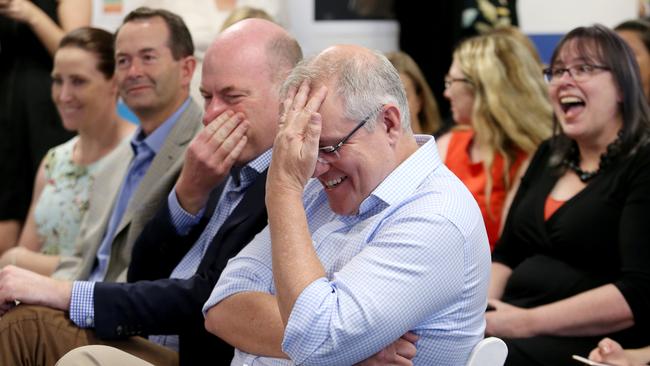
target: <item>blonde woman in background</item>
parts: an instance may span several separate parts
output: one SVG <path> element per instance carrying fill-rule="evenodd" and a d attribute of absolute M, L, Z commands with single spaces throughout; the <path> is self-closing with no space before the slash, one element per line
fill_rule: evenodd
<path fill-rule="evenodd" d="M 245 19 L 253 18 L 264 19 L 276 23 L 275 19 L 265 11 L 261 9 L 248 6 L 241 6 L 232 10 L 229 16 L 225 19 L 221 28 L 221 33 L 227 28 L 235 23 Z"/>
<path fill-rule="evenodd" d="M 507 213 L 509 205 L 518 186 L 519 178 L 525 170 L 530 156 L 542 141 L 551 136 L 552 112 L 546 86 L 536 56 L 523 43 L 508 35 L 496 33 L 470 38 L 461 43 L 453 54 L 453 61 L 445 80 L 445 97 L 450 100 L 453 119 L 459 126 L 437 140 L 442 160 L 467 186 L 473 194 L 481 208 L 492 250 L 498 239 L 503 219 Z"/>
<path fill-rule="evenodd" d="M 516 40 L 529 49 L 530 52 L 540 66 L 541 67 L 540 72 L 542 71 L 545 66 L 544 65 L 538 52 L 536 47 L 529 37 L 524 34 L 518 27 L 510 25 L 495 28 L 489 31 L 488 34 L 499 34 L 513 37 Z"/>
<path fill-rule="evenodd" d="M 386 56 L 393 65 L 398 71 L 406 92 L 411 118 L 411 126 L 414 134 L 434 134 L 440 130 L 443 126 L 440 116 L 438 107 L 431 90 L 422 72 L 419 67 L 409 55 L 400 51 L 386 53 Z"/>

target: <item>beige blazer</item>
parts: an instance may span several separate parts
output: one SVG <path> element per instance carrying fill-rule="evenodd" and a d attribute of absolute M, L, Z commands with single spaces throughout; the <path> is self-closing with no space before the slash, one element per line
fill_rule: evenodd
<path fill-rule="evenodd" d="M 168 195 L 176 181 L 183 163 L 185 150 L 193 137 L 200 131 L 202 112 L 196 103 L 192 101 L 170 132 L 164 144 L 155 157 L 138 187 L 131 198 L 116 232 L 112 245 L 105 281 L 114 282 L 124 282 L 131 256 L 131 252 L 135 241 L 146 224 L 155 214 Z M 96 177 L 90 196 L 91 205 L 80 227 L 80 232 L 75 244 L 75 254 L 70 257 L 62 257 L 52 277 L 69 280 L 87 280 L 94 266 L 96 255 L 104 235 L 123 180 L 133 156 L 130 144 L 123 144 L 116 149 L 106 167 Z M 105 202 L 102 204 L 94 204 L 94 202 Z"/>

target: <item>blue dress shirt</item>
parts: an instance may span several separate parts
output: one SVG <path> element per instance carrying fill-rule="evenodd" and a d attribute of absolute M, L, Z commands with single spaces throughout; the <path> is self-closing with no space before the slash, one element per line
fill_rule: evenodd
<path fill-rule="evenodd" d="M 339 216 L 330 210 L 322 184 L 314 179 L 305 188 L 304 202 L 309 228 L 317 254 L 326 271 L 326 276 L 316 280 L 303 290 L 295 303 L 286 326 L 282 347 L 293 361 L 256 356 L 237 350 L 231 365 L 351 365 L 370 357 L 410 330 L 418 334 L 416 365 L 464 365 L 473 347 L 483 336 L 485 326 L 484 313 L 486 307 L 490 265 L 489 245 L 481 213 L 473 197 L 460 180 L 441 163 L 432 137 L 416 136 L 421 147 L 397 168 L 361 203 L 358 214 L 353 216 Z M 224 298 L 240 292 L 254 291 L 275 294 L 272 266 L 270 233 L 267 227 L 227 265 L 203 309 L 204 313 Z"/>

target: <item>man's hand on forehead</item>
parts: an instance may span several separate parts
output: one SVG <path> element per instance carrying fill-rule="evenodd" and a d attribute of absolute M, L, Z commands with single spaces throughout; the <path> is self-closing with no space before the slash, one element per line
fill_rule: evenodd
<path fill-rule="evenodd" d="M 273 182 L 283 182 L 284 187 L 300 192 L 314 171 L 317 157 L 322 119 L 319 110 L 327 94 L 327 88 L 323 86 L 313 91 L 307 82 L 303 82 L 297 90 L 294 88 L 290 89 L 283 103 L 283 111 L 279 125 L 279 130 L 275 140 L 273 158 L 269 175 L 269 180 Z"/>

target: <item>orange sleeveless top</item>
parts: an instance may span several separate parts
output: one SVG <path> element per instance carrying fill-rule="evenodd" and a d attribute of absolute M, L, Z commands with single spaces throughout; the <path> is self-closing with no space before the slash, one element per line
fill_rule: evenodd
<path fill-rule="evenodd" d="M 498 154 L 494 158 L 491 169 L 492 189 L 490 196 L 490 211 L 488 215 L 488 207 L 486 199 L 485 190 L 487 183 L 487 176 L 482 162 L 472 163 L 470 156 L 470 148 L 474 133 L 473 130 L 456 130 L 451 132 L 451 137 L 446 154 L 445 165 L 465 184 L 476 200 L 480 208 L 484 220 L 491 249 L 493 249 L 499 237 L 499 229 L 501 222 L 501 216 L 507 191 L 503 180 L 504 158 Z M 511 185 L 521 164 L 526 157 L 525 152 L 519 152 L 515 161 L 511 166 L 509 174 Z"/>

